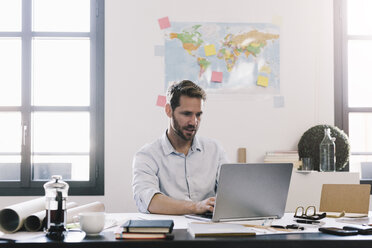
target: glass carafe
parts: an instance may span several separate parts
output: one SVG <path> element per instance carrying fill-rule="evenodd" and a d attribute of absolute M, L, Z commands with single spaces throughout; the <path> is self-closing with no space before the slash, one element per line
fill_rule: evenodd
<path fill-rule="evenodd" d="M 46 201 L 46 227 L 47 237 L 54 240 L 63 240 L 66 233 L 66 218 L 67 220 L 66 204 L 68 193 L 69 186 L 66 182 L 62 181 L 62 177 L 58 175 L 53 175 L 52 180 L 44 184 L 45 193 Z"/>
<path fill-rule="evenodd" d="M 320 144 L 319 148 L 320 150 L 320 171 L 326 172 L 329 171 L 335 171 L 335 165 L 336 161 L 335 156 L 335 142 L 334 144 L 335 138 L 331 136 L 331 132 L 329 128 L 328 128 L 324 130 L 324 137 Z"/>

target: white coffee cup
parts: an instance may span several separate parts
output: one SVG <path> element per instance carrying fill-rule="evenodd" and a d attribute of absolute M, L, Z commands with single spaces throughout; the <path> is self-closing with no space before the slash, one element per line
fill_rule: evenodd
<path fill-rule="evenodd" d="M 105 223 L 105 213 L 103 212 L 86 212 L 84 213 L 80 213 L 78 216 L 81 230 L 82 230 L 87 233 L 86 234 L 90 236 L 99 235 L 99 233 L 103 230 Z"/>

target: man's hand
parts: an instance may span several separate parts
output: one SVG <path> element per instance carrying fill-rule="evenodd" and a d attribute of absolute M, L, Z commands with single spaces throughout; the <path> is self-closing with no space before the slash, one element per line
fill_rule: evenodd
<path fill-rule="evenodd" d="M 163 214 L 173 214 L 177 215 L 184 214 L 202 214 L 209 211 L 213 212 L 215 201 L 215 197 L 211 197 L 199 202 L 186 201 L 182 200 L 177 200 L 159 193 L 155 194 L 150 203 L 148 209 L 150 213 Z"/>
<path fill-rule="evenodd" d="M 194 213 L 197 214 L 202 214 L 209 211 L 209 212 L 213 212 L 215 203 L 215 197 L 211 197 L 199 202 L 196 202 L 195 204 L 195 208 Z"/>

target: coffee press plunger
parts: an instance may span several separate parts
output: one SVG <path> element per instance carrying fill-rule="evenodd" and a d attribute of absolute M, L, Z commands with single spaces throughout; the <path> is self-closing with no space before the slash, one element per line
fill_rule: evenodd
<path fill-rule="evenodd" d="M 69 186 L 66 182 L 62 181 L 62 177 L 58 175 L 53 175 L 52 180 L 44 184 L 46 203 L 46 236 L 51 239 L 56 240 L 63 240 L 67 232 L 66 227 L 67 212 L 66 211 L 66 201 L 67 199 Z"/>

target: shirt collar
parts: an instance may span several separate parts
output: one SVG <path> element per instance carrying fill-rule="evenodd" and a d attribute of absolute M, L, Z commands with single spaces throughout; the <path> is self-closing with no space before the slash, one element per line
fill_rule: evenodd
<path fill-rule="evenodd" d="M 161 139 L 162 147 L 163 151 L 165 155 L 169 155 L 172 153 L 178 153 L 174 148 L 169 140 L 169 139 L 167 136 L 167 130 L 163 135 Z M 201 145 L 198 137 L 196 136 L 195 136 L 192 143 L 191 150 L 192 151 L 202 151 Z"/>
<path fill-rule="evenodd" d="M 193 140 L 193 142 L 191 148 L 192 151 L 200 151 L 202 150 L 199 139 L 196 135 Z"/>
<path fill-rule="evenodd" d="M 170 142 L 168 138 L 166 132 L 167 134 L 167 130 L 163 135 L 161 139 L 162 146 L 164 154 L 166 155 L 170 155 L 172 153 L 176 153 L 176 151 Z"/>

